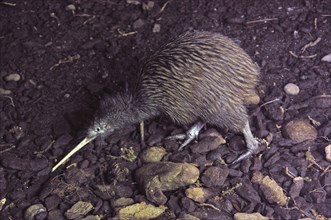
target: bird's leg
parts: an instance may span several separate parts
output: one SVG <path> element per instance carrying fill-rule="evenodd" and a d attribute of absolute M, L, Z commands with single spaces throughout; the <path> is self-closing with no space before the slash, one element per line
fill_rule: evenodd
<path fill-rule="evenodd" d="M 236 163 L 248 158 L 249 157 L 258 149 L 259 143 L 255 138 L 254 138 L 249 125 L 249 122 L 247 121 L 243 130 L 243 132 L 245 139 L 248 150 L 243 154 L 239 156 L 236 160 L 232 162 L 232 164 Z"/>
<path fill-rule="evenodd" d="M 207 123 L 205 123 L 198 121 L 185 133 L 187 134 L 180 134 L 171 136 L 166 139 L 177 140 L 186 140 L 180 145 L 179 150 L 180 151 L 192 141 L 197 138 L 200 131 L 205 125 Z"/>

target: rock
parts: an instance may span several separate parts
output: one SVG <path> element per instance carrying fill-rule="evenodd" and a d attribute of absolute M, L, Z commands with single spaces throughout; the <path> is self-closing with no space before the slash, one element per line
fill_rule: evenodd
<path fill-rule="evenodd" d="M 8 95 L 12 94 L 12 91 L 11 90 L 7 90 L 3 88 L 0 87 L 0 95 Z"/>
<path fill-rule="evenodd" d="M 205 172 L 202 175 L 201 180 L 205 185 L 209 187 L 218 186 L 222 186 L 227 178 L 229 173 L 229 169 L 225 166 L 221 167 L 216 167 L 212 166 L 212 167 L 207 168 Z"/>
<path fill-rule="evenodd" d="M 161 161 L 161 160 L 166 153 L 166 150 L 162 147 L 150 147 L 143 151 L 140 157 L 141 160 L 145 163 L 153 162 L 157 162 Z"/>
<path fill-rule="evenodd" d="M 56 210 L 52 210 L 48 212 L 47 220 L 48 219 L 49 220 L 64 220 L 64 217 L 61 210 L 59 209 L 54 209 Z"/>
<path fill-rule="evenodd" d="M 330 162 L 331 162 L 331 144 L 325 147 L 326 160 Z"/>
<path fill-rule="evenodd" d="M 308 121 L 304 120 L 295 120 L 290 122 L 284 127 L 284 129 L 285 135 L 292 140 L 298 142 L 296 143 L 300 143 L 307 140 L 315 140 L 317 137 L 317 132 L 316 130 Z"/>
<path fill-rule="evenodd" d="M 261 214 L 256 212 L 257 213 L 237 213 L 234 215 L 234 219 L 237 220 L 267 220 L 270 218 L 262 216 Z"/>
<path fill-rule="evenodd" d="M 200 220 L 200 219 L 192 215 L 188 214 L 184 214 L 182 217 L 175 219 L 178 220 Z"/>
<path fill-rule="evenodd" d="M 199 170 L 194 166 L 189 164 L 183 163 L 161 162 L 156 162 L 147 164 L 138 169 L 135 174 L 135 178 L 139 185 L 145 193 L 148 200 L 155 203 L 160 205 L 166 203 L 167 199 L 163 192 L 177 189 L 184 186 L 194 183 L 199 177 Z"/>
<path fill-rule="evenodd" d="M 10 81 L 15 81 L 16 82 L 20 80 L 21 78 L 21 76 L 17 73 L 14 73 L 10 74 L 5 77 L 5 81 L 9 82 Z"/>
<path fill-rule="evenodd" d="M 79 219 L 82 220 L 101 220 L 101 217 L 97 215 L 90 215 L 88 216 L 84 217 L 86 218 Z"/>
<path fill-rule="evenodd" d="M 65 216 L 69 219 L 72 219 L 81 218 L 91 211 L 93 209 L 93 205 L 91 203 L 82 201 L 79 201 L 76 203 L 69 209 L 65 212 Z"/>
<path fill-rule="evenodd" d="M 11 154 L 9 154 L 5 157 L 2 157 L 1 159 L 2 161 L 1 162 L 4 167 L 9 168 L 14 170 L 18 170 L 29 171 L 27 170 L 34 171 L 39 171 L 43 169 L 48 166 L 48 164 L 47 160 L 43 159 L 34 159 L 36 160 L 29 159 L 25 159 L 19 158 Z"/>
<path fill-rule="evenodd" d="M 289 84 L 285 85 L 284 90 L 286 93 L 286 94 L 291 95 L 298 95 L 300 91 L 299 87 L 295 84 L 291 83 L 287 83 Z"/>
<path fill-rule="evenodd" d="M 42 204 L 34 204 L 27 208 L 25 212 L 24 217 L 27 220 L 34 220 L 35 218 L 35 216 L 40 215 L 38 214 L 43 213 L 47 214 L 46 209 Z"/>
<path fill-rule="evenodd" d="M 213 195 L 212 191 L 207 188 L 197 187 L 193 187 L 185 190 L 185 193 L 187 197 L 197 202 L 202 203 L 203 203 Z"/>
<path fill-rule="evenodd" d="M 131 198 L 127 198 L 121 197 L 123 198 L 116 199 L 112 204 L 112 206 L 116 208 L 116 207 L 120 207 L 132 205 L 134 202 L 135 201 Z"/>
<path fill-rule="evenodd" d="M 260 103 L 260 97 L 255 93 L 245 98 L 244 103 L 247 105 L 256 105 Z"/>
<path fill-rule="evenodd" d="M 136 20 L 133 24 L 133 27 L 134 29 L 138 29 L 142 27 L 143 25 L 144 27 L 145 21 L 144 20 L 140 18 L 141 19 Z"/>
<path fill-rule="evenodd" d="M 129 220 L 133 219 L 138 220 L 143 220 L 154 219 L 164 213 L 167 208 L 168 207 L 162 206 L 156 207 L 152 205 L 148 204 L 148 205 L 144 202 L 140 202 L 142 203 L 137 203 L 130 206 L 128 206 L 119 210 L 119 219 L 122 220 Z"/>
<path fill-rule="evenodd" d="M 216 149 L 219 148 L 220 145 L 225 143 L 225 141 L 223 137 L 221 136 L 218 137 L 214 136 L 208 136 L 204 138 L 197 143 L 194 144 L 190 146 L 191 151 L 194 153 L 205 153 Z"/>
<path fill-rule="evenodd" d="M 153 33 L 157 33 L 160 32 L 161 26 L 160 24 L 154 24 L 152 31 Z"/>
<path fill-rule="evenodd" d="M 296 177 L 293 179 L 293 183 L 290 188 L 289 194 L 292 199 L 294 199 L 298 197 L 304 185 L 304 179 L 301 177 Z"/>
<path fill-rule="evenodd" d="M 272 180 L 269 176 L 263 176 L 262 172 L 257 171 L 253 173 L 252 182 L 255 183 L 259 184 L 260 188 L 264 194 L 266 199 L 271 203 L 275 203 L 284 206 L 287 204 L 288 199 L 285 195 L 282 188 L 278 185 L 276 181 Z"/>
<path fill-rule="evenodd" d="M 326 55 L 321 59 L 321 61 L 330 62 L 331 62 L 331 53 Z"/>

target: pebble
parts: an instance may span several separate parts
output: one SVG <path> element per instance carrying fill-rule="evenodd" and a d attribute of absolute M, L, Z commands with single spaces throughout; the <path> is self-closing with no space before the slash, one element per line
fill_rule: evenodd
<path fill-rule="evenodd" d="M 50 220 L 64 220 L 64 217 L 61 210 L 59 209 L 54 209 L 56 210 L 51 210 L 48 214 L 47 219 Z"/>
<path fill-rule="evenodd" d="M 141 19 L 136 20 L 133 24 L 133 27 L 134 29 L 138 29 L 142 27 L 143 25 L 144 27 L 145 21 L 144 20 L 140 18 Z"/>
<path fill-rule="evenodd" d="M 76 10 L 76 9 L 75 5 L 71 4 L 70 4 L 68 5 L 67 5 L 65 9 L 68 11 L 72 11 Z"/>
<path fill-rule="evenodd" d="M 326 55 L 321 59 L 321 61 L 330 62 L 331 62 L 331 53 Z"/>
<path fill-rule="evenodd" d="M 193 187 L 185 190 L 185 193 L 187 197 L 195 201 L 196 202 L 203 203 L 213 195 L 212 191 L 210 189 L 201 187 Z"/>
<path fill-rule="evenodd" d="M 248 105 L 256 105 L 260 103 L 260 97 L 255 93 L 245 98 L 244 103 Z"/>
<path fill-rule="evenodd" d="M 325 147 L 326 160 L 330 162 L 331 162 L 331 144 Z"/>
<path fill-rule="evenodd" d="M 304 120 L 292 120 L 294 121 L 290 121 L 284 128 L 285 135 L 289 137 L 288 138 L 298 143 L 308 140 L 315 140 L 317 137 L 317 131 L 308 121 Z"/>
<path fill-rule="evenodd" d="M 57 208 L 61 201 L 61 198 L 60 197 L 56 195 L 52 195 L 52 196 L 46 198 L 45 201 L 45 206 L 46 206 L 48 211 L 53 210 Z"/>
<path fill-rule="evenodd" d="M 205 185 L 210 187 L 215 186 L 222 186 L 227 178 L 229 173 L 229 169 L 225 166 L 221 167 L 216 167 L 212 166 L 212 167 L 207 168 L 205 172 L 202 175 L 201 180 Z"/>
<path fill-rule="evenodd" d="M 12 91 L 11 90 L 7 90 L 3 88 L 0 87 L 0 95 L 8 95 L 12 94 Z"/>
<path fill-rule="evenodd" d="M 298 197 L 299 197 L 300 192 L 304 185 L 304 179 L 301 177 L 295 177 L 293 180 L 293 184 L 292 184 L 290 189 L 289 194 L 292 199 L 294 199 Z"/>
<path fill-rule="evenodd" d="M 10 81 L 15 81 L 16 82 L 20 80 L 21 78 L 21 76 L 17 73 L 14 73 L 10 74 L 5 77 L 5 81 L 9 82 Z"/>
<path fill-rule="evenodd" d="M 197 153 L 202 154 L 200 153 L 205 153 L 216 149 L 220 147 L 220 145 L 225 144 L 226 141 L 225 141 L 223 137 L 219 136 L 219 137 L 212 136 L 208 136 L 204 138 L 197 143 L 194 144 L 190 146 L 191 151 L 196 154 Z"/>
<path fill-rule="evenodd" d="M 81 218 L 91 211 L 93 209 L 93 205 L 91 203 L 82 201 L 79 201 L 76 203 L 69 209 L 65 212 L 65 216 L 69 219 L 74 219 Z"/>
<path fill-rule="evenodd" d="M 154 24 L 152 32 L 155 33 L 156 33 L 160 32 L 161 28 L 161 25 L 159 24 Z"/>
<path fill-rule="evenodd" d="M 142 8 L 144 11 L 148 11 L 152 10 L 155 4 L 153 1 L 149 1 L 147 2 L 143 2 L 142 4 Z"/>
<path fill-rule="evenodd" d="M 237 220 L 267 220 L 270 218 L 260 215 L 262 214 L 255 212 L 257 213 L 237 213 L 234 215 L 234 219 Z"/>
<path fill-rule="evenodd" d="M 114 201 L 113 201 L 112 205 L 114 208 L 126 206 L 132 205 L 134 202 L 135 201 L 131 198 L 128 198 L 123 197 L 119 198 Z"/>
<path fill-rule="evenodd" d="M 143 220 L 150 219 L 154 219 L 163 214 L 167 208 L 168 207 L 162 206 L 164 205 L 157 207 L 156 206 L 149 204 L 144 203 L 146 202 L 140 202 L 142 203 L 137 203 L 123 208 L 119 210 L 119 219 L 123 219 L 124 220 L 128 219 Z"/>
<path fill-rule="evenodd" d="M 41 213 L 45 213 L 46 215 L 46 208 L 41 204 L 35 204 L 33 205 L 32 205 L 26 209 L 24 216 L 26 220 L 34 220 L 36 216 L 40 214 Z"/>
<path fill-rule="evenodd" d="M 285 85 L 284 90 L 286 93 L 286 94 L 291 95 L 298 95 L 300 91 L 299 87 L 295 84 L 291 83 L 287 83 L 289 84 Z"/>
<path fill-rule="evenodd" d="M 161 161 L 161 160 L 166 153 L 166 150 L 162 147 L 150 147 L 143 151 L 140 157 L 141 160 L 145 163 L 153 162 L 157 162 Z"/>
<path fill-rule="evenodd" d="M 175 190 L 181 187 L 192 184 L 199 178 L 199 169 L 194 166 L 190 164 L 184 163 L 162 162 L 157 162 L 153 163 L 150 163 L 143 166 L 138 169 L 135 174 L 135 178 L 137 182 L 144 191 L 148 200 L 156 204 L 162 205 L 167 202 L 167 197 L 162 193 L 165 191 Z"/>

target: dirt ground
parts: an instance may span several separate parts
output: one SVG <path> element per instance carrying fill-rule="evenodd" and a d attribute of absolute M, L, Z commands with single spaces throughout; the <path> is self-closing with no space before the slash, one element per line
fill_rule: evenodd
<path fill-rule="evenodd" d="M 66 165 L 51 174 L 51 169 L 81 138 L 102 94 L 124 91 L 134 85 L 137 74 L 145 58 L 162 43 L 187 30 L 195 29 L 221 33 L 231 38 L 243 48 L 261 68 L 261 82 L 259 88 L 260 103 L 250 107 L 253 133 L 260 138 L 266 138 L 271 141 L 259 154 L 238 164 L 233 165 L 229 163 L 245 149 L 235 143 L 243 140 L 242 135 L 218 129 L 228 143 L 213 151 L 196 153 L 187 148 L 183 156 L 163 143 L 163 138 L 180 128 L 165 117 L 159 118 L 146 122 L 146 137 L 148 145 L 164 146 L 168 152 L 163 161 L 196 163 L 201 173 L 211 167 L 225 167 L 230 170 L 223 186 L 209 187 L 205 180 L 194 185 L 208 188 L 214 194 L 202 204 L 187 198 L 184 187 L 166 193 L 167 198 L 166 211 L 157 219 L 189 219 L 185 213 L 200 219 L 232 219 L 235 213 L 251 213 L 258 212 L 271 219 L 297 219 L 301 218 L 324 219 L 331 216 L 331 181 L 330 162 L 326 158 L 325 148 L 331 141 L 331 61 L 321 61 L 324 56 L 331 53 L 331 0 L 255 1 L 211 0 L 162 0 L 158 1 L 122 0 L 65 0 L 33 1 L 1 0 L 0 5 L 0 186 L 1 197 L 0 212 L 1 219 L 69 219 L 65 212 L 80 200 L 92 204 L 93 208 L 89 213 L 96 219 L 117 219 L 119 213 L 113 202 L 122 197 L 131 198 L 134 203 L 148 201 L 133 177 L 136 169 L 142 166 L 139 156 L 134 161 L 126 160 L 120 149 L 132 147 L 134 155 L 138 155 L 144 148 L 140 145 L 138 127 L 129 127 L 104 140 L 96 140 L 71 158 Z M 285 205 L 270 202 L 259 184 L 252 182 L 253 174 L 258 171 L 274 180 L 289 199 Z M 283 129 L 287 123 L 299 119 L 305 120 L 316 134 L 313 139 L 298 143 L 286 136 Z M 256 194 L 254 198 L 235 188 L 231 194 L 223 193 L 240 183 Z M 298 95 L 290 95 L 283 90 L 287 83 L 293 83 L 301 89 Z M 298 193 L 293 193 L 294 178 L 304 179 Z M 127 170 L 128 174 L 124 182 L 118 175 L 118 169 Z M 38 207 L 32 215 L 25 211 L 36 203 Z M 100 186 L 110 186 L 108 193 L 100 193 Z M 222 155 L 217 160 L 216 154 Z"/>

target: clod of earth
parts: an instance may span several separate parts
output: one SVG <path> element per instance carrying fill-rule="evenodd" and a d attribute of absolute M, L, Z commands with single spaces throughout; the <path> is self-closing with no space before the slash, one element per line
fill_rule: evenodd
<path fill-rule="evenodd" d="M 147 199 L 152 202 L 159 205 L 167 203 L 167 197 L 162 192 L 167 191 L 174 190 L 187 185 L 192 184 L 199 178 L 199 170 L 194 166 L 189 164 L 183 163 L 161 162 L 156 162 L 145 165 L 138 169 L 135 174 L 135 178 L 140 186 L 146 194 Z"/>
<path fill-rule="evenodd" d="M 290 122 L 284 127 L 284 129 L 285 135 L 294 141 L 295 141 L 298 143 L 308 140 L 315 140 L 317 137 L 317 131 L 308 121 L 304 120 L 294 120 Z"/>
<path fill-rule="evenodd" d="M 166 150 L 162 147 L 149 147 L 141 153 L 140 158 L 144 163 L 154 162 L 158 162 L 161 161 L 161 160 L 166 153 Z"/>
<path fill-rule="evenodd" d="M 263 176 L 262 172 L 257 171 L 253 173 L 252 182 L 255 183 L 259 184 L 260 188 L 264 194 L 266 198 L 270 203 L 275 203 L 284 206 L 287 204 L 288 199 L 284 193 L 282 188 L 278 185 L 276 181 L 272 179 L 268 176 Z"/>
<path fill-rule="evenodd" d="M 185 193 L 187 197 L 197 202 L 202 203 L 203 203 L 213 195 L 213 193 L 210 189 L 201 187 L 193 187 L 185 190 Z"/>
<path fill-rule="evenodd" d="M 145 202 L 140 202 L 142 203 L 137 203 L 130 206 L 125 207 L 119 210 L 119 215 L 118 215 L 120 220 L 133 220 L 131 219 L 140 220 L 147 220 L 156 218 L 162 214 L 168 208 L 162 205 L 158 207 L 154 206 L 150 204 L 146 204 Z"/>
<path fill-rule="evenodd" d="M 270 218 L 261 215 L 260 213 L 237 213 L 234 215 L 234 219 L 237 220 L 267 220 Z"/>
<path fill-rule="evenodd" d="M 71 208 L 66 211 L 65 216 L 69 219 L 74 219 L 81 218 L 91 211 L 93 209 L 93 205 L 92 204 L 88 202 L 78 201 L 78 202 L 74 204 Z"/>

